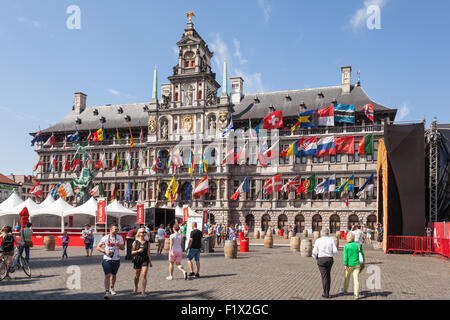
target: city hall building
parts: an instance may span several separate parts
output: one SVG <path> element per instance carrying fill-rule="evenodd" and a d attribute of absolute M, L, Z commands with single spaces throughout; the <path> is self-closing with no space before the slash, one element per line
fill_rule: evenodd
<path fill-rule="evenodd" d="M 109 200 L 115 185 L 117 191 L 116 198 L 123 204 L 128 183 L 132 185 L 132 196 L 128 206 L 134 209 L 139 201 L 149 208 L 170 208 L 187 204 L 199 213 L 207 210 L 213 223 L 248 223 L 253 230 L 265 229 L 269 226 L 298 225 L 300 231 L 305 229 L 311 231 L 327 227 L 334 231 L 348 229 L 352 223 L 374 225 L 377 219 L 376 189 L 357 197 L 358 189 L 376 169 L 378 139 L 383 137 L 384 125 L 394 121 L 397 110 L 388 108 L 372 100 L 358 82 L 351 83 L 351 66 L 341 67 L 341 83 L 326 87 L 273 92 L 245 93 L 245 79 L 238 77 L 228 78 L 225 66 L 223 84 L 219 84 L 211 67 L 213 53 L 189 20 L 181 39 L 177 43 L 179 54 L 168 83 L 158 85 L 156 70 L 153 79 L 153 93 L 150 101 L 135 104 L 107 105 L 87 107 L 87 94 L 75 92 L 73 109 L 55 125 L 41 131 L 45 142 L 53 133 L 57 143 L 52 147 L 37 144 L 36 151 L 42 164 L 37 171 L 37 178 L 43 187 L 44 197 L 49 193 L 51 187 L 63 180 L 67 182 L 79 175 L 79 168 L 74 172 L 64 168 L 66 158 L 71 161 L 76 149 L 69 143 L 64 147 L 64 137 L 77 131 L 84 142 L 89 134 L 103 127 L 105 132 L 105 140 L 94 143 L 89 141 L 86 148 L 94 160 L 90 165 L 94 174 L 94 185 L 102 182 Z M 279 138 L 281 151 L 300 138 L 332 136 L 355 136 L 355 153 L 304 157 L 293 156 L 281 158 L 264 168 L 257 162 L 258 148 L 257 136 L 251 137 L 248 158 L 245 165 L 221 164 L 227 152 L 227 140 L 221 137 L 232 119 L 235 132 L 255 127 L 273 110 L 283 111 L 284 128 L 268 134 L 268 146 Z M 283 184 L 297 176 L 302 181 L 315 173 L 318 183 L 335 173 L 337 187 L 353 174 L 355 191 L 347 193 L 334 193 L 297 195 L 296 192 L 279 192 L 265 196 L 262 191 L 265 181 L 282 172 Z M 335 104 L 355 105 L 355 124 L 336 123 L 333 127 L 300 128 L 291 133 L 291 127 L 297 122 L 299 113 L 327 107 Z M 186 202 L 186 190 L 191 180 L 188 166 L 191 150 L 194 154 L 195 166 L 192 181 L 193 189 L 206 174 L 199 172 L 201 158 L 208 159 L 209 192 L 199 198 L 190 197 Z M 181 152 L 184 166 L 174 171 L 172 165 L 152 171 L 157 156 L 164 164 L 177 150 Z M 374 134 L 374 149 L 372 154 L 358 155 L 357 144 L 366 134 Z M 177 198 L 173 204 L 165 196 L 165 192 L 174 174 L 179 187 Z M 237 200 L 229 199 L 247 175 L 249 179 L 249 192 L 241 194 Z M 366 104 L 374 104 L 374 121 L 369 121 L 361 109 Z M 95 164 L 104 152 L 106 154 L 107 169 L 96 169 Z M 128 151 L 131 150 L 131 170 L 123 170 Z M 238 136 L 233 142 L 236 153 L 244 145 Z M 56 161 L 55 169 L 48 173 L 54 154 Z M 117 151 L 120 163 L 113 167 L 113 160 Z M 130 149 L 130 131 L 135 145 Z M 144 159 L 144 166 L 139 166 L 139 157 Z"/>

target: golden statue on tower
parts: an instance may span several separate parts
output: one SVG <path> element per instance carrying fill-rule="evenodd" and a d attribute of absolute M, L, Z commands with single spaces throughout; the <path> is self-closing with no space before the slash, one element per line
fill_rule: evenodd
<path fill-rule="evenodd" d="M 192 23 L 192 18 L 196 16 L 195 15 L 194 12 L 187 12 L 187 13 L 186 15 L 189 20 L 189 23 Z"/>

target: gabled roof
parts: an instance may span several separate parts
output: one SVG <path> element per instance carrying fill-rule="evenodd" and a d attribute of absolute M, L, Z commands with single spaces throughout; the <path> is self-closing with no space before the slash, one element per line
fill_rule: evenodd
<path fill-rule="evenodd" d="M 0 184 L 6 184 L 10 185 L 19 186 L 19 183 L 17 183 L 13 180 L 2 174 L 0 174 Z"/>

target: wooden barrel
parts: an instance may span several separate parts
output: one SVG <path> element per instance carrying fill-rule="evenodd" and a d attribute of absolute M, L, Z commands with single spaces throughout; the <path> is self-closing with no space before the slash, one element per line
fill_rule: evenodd
<path fill-rule="evenodd" d="M 290 231 L 288 234 L 290 240 L 292 237 L 294 237 L 294 235 L 293 231 Z"/>
<path fill-rule="evenodd" d="M 260 237 L 258 238 L 263 239 L 264 239 L 265 235 L 265 232 L 263 231 L 260 232 Z"/>
<path fill-rule="evenodd" d="M 155 235 L 155 243 L 158 244 L 159 239 L 158 235 Z"/>
<path fill-rule="evenodd" d="M 306 238 L 308 237 L 308 231 L 305 229 L 303 232 L 303 237 Z"/>
<path fill-rule="evenodd" d="M 163 253 L 165 254 L 169 254 L 170 244 L 170 238 L 165 238 L 164 241 L 164 246 Z"/>
<path fill-rule="evenodd" d="M 335 236 L 330 237 L 332 238 L 337 248 L 339 248 L 339 239 Z"/>
<path fill-rule="evenodd" d="M 312 240 L 310 239 L 302 239 L 300 245 L 300 252 L 302 257 L 311 257 L 312 255 Z"/>
<path fill-rule="evenodd" d="M 260 237 L 260 232 L 259 231 L 255 231 L 254 234 L 254 239 L 259 239 Z"/>
<path fill-rule="evenodd" d="M 238 258 L 237 257 L 237 242 L 234 240 L 227 240 L 225 241 L 224 250 L 225 258 L 234 259 Z"/>
<path fill-rule="evenodd" d="M 48 251 L 54 251 L 55 249 L 55 237 L 52 235 L 48 236 L 44 236 L 44 240 L 43 244 L 45 249 Z"/>
<path fill-rule="evenodd" d="M 290 250 L 293 252 L 299 252 L 300 250 L 300 238 L 296 236 L 297 237 L 291 237 L 290 240 Z"/>
<path fill-rule="evenodd" d="M 271 234 L 264 236 L 264 247 L 269 248 L 273 248 L 273 238 L 272 234 Z"/>
<path fill-rule="evenodd" d="M 336 231 L 336 235 L 335 233 L 336 239 L 341 239 L 341 232 L 340 231 Z"/>

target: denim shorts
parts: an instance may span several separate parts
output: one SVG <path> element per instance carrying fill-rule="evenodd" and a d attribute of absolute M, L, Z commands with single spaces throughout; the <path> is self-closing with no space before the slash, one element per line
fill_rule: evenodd
<path fill-rule="evenodd" d="M 85 242 L 85 248 L 86 250 L 91 249 L 93 249 L 94 243 L 94 239 L 92 239 L 90 243 L 91 244 L 86 244 Z"/>
<path fill-rule="evenodd" d="M 105 275 L 111 274 L 116 275 L 120 266 L 120 260 L 109 260 L 103 259 L 102 264 L 102 265 L 104 272 Z"/>
<path fill-rule="evenodd" d="M 187 256 L 187 260 L 192 261 L 195 257 L 195 261 L 198 262 L 200 261 L 200 249 L 192 249 L 192 248 L 188 250 Z"/>

